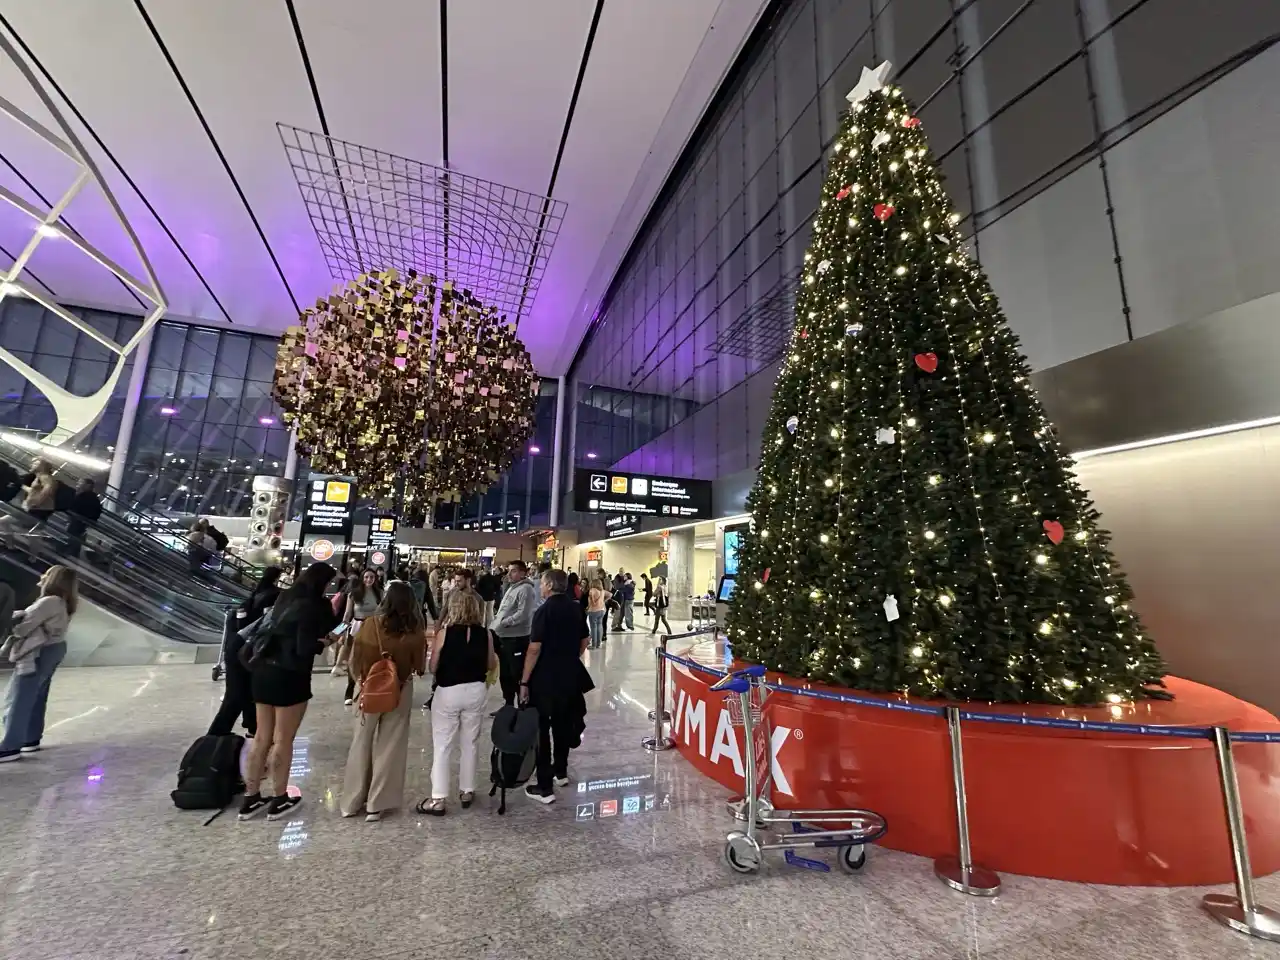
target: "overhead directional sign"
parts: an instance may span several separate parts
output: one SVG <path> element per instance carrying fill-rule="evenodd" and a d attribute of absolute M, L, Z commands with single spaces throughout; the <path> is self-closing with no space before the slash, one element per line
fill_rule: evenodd
<path fill-rule="evenodd" d="M 639 514 L 619 514 L 606 518 L 605 523 L 605 539 L 610 539 L 640 533 L 642 518 Z"/>
<path fill-rule="evenodd" d="M 712 485 L 710 481 L 588 469 L 576 469 L 574 487 L 574 508 L 581 513 L 629 514 L 636 516 L 655 516 L 680 520 L 699 520 L 712 518 Z"/>

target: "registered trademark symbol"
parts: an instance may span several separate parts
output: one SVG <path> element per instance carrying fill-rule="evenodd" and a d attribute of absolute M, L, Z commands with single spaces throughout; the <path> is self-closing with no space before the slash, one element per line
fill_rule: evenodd
<path fill-rule="evenodd" d="M 804 740 L 804 733 L 801 729 L 797 729 L 793 731 L 793 737 L 798 740 Z"/>

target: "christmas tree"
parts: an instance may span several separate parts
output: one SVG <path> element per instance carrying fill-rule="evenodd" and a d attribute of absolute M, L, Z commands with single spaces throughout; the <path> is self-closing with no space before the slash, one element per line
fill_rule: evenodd
<path fill-rule="evenodd" d="M 1163 663 L 1131 607 L 1131 591 L 1109 551 L 1108 538 L 1031 386 L 1030 371 L 981 268 L 969 258 L 921 124 L 899 89 L 883 85 L 889 69 L 864 70 L 836 143 L 803 269 L 795 324 L 763 436 L 761 466 L 747 505 L 754 522 L 741 551 L 738 584 L 727 627 L 735 655 L 790 674 L 857 688 L 963 700 L 1054 703 L 1113 703 L 1162 694 Z"/>

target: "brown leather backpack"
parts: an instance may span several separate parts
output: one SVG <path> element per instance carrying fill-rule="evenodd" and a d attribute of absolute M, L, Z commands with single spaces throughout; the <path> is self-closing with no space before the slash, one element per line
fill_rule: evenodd
<path fill-rule="evenodd" d="M 383 646 L 381 625 L 377 616 L 371 618 L 366 623 L 371 625 L 376 635 L 381 656 L 369 669 L 362 685 L 359 700 L 359 710 L 365 714 L 382 714 L 394 711 L 399 705 L 401 693 L 401 686 L 395 662 Z"/>

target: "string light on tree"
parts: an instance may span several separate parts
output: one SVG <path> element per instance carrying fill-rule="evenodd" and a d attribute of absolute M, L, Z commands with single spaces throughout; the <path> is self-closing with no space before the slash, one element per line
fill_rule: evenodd
<path fill-rule="evenodd" d="M 1128 604 L 1133 594 L 1109 556 L 1109 538 L 1073 476 L 1029 381 L 1030 373 L 979 265 L 966 257 L 957 215 L 943 190 L 923 125 L 882 66 L 863 70 L 828 169 L 795 309 L 803 321 L 779 376 L 756 484 L 748 500 L 755 532 L 744 537 L 739 567 L 757 588 L 742 593 L 729 614 L 736 654 L 787 672 L 856 687 L 953 698 L 1013 702 L 1113 703 L 1152 694 L 1163 666 Z"/>

